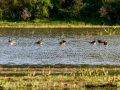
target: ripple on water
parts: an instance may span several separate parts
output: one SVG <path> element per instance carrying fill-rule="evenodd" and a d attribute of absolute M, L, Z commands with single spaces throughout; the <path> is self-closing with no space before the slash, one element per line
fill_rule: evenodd
<path fill-rule="evenodd" d="M 85 64 L 92 65 L 102 65 L 100 64 L 107 65 L 120 65 L 119 60 L 120 62 L 120 55 L 119 57 L 120 52 L 119 47 L 120 49 L 120 40 L 119 42 L 120 35 L 111 35 L 113 36 L 106 35 L 103 29 L 97 29 L 99 30 L 93 29 L 48 29 L 22 29 L 21 32 L 18 28 L 14 34 L 13 35 L 13 31 L 16 29 L 4 29 L 4 32 L 1 28 L 0 30 L 0 36 L 1 34 L 0 44 L 1 42 L 0 47 L 1 50 L 0 55 L 0 64 L 17 65 L 21 65 L 25 64 L 32 65 L 81 65 Z M 106 47 L 102 44 L 92 45 L 88 43 L 96 38 L 97 40 L 98 38 L 109 41 L 108 42 L 108 47 Z M 59 41 L 60 42 L 62 37 L 64 37 L 67 42 L 66 45 L 62 46 L 59 45 Z M 16 41 L 16 45 L 11 46 L 8 42 L 9 38 L 10 38 L 15 41 Z M 34 43 L 39 40 L 40 40 L 43 39 L 43 46 L 41 46 Z M 92 38 L 88 39 L 86 37 L 87 31 L 89 30 L 90 35 L 92 32 Z M 104 32 L 103 33 L 103 35 L 99 36 L 96 33 L 100 31 Z M 35 30 L 34 34 L 32 35 L 29 33 Z M 85 34 L 84 35 L 82 39 L 81 33 Z M 64 36 L 62 36 L 62 33 L 64 33 Z"/>

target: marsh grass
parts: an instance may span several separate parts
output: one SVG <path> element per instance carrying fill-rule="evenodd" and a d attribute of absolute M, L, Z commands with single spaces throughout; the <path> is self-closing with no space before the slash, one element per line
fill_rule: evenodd
<path fill-rule="evenodd" d="M 105 29 L 104 27 L 105 32 L 109 35 L 114 35 L 116 32 L 116 27 L 113 28 L 109 29 L 111 28 Z"/>
<path fill-rule="evenodd" d="M 34 69 L 27 67 L 29 68 L 25 68 L 19 69 L 21 68 L 16 68 L 8 69 L 0 68 L 2 74 L 2 71 L 6 73 L 11 71 L 11 73 L 14 72 L 18 73 L 19 71 L 23 71 L 27 72 L 27 74 L 23 76 L 17 76 L 15 75 L 11 76 L 7 76 L 5 75 L 7 74 L 0 76 L 0 88 L 7 89 L 28 89 L 26 88 L 35 89 L 45 89 L 43 88 L 50 89 L 62 89 L 66 88 L 70 89 L 78 89 L 83 88 L 83 90 L 86 88 L 111 88 L 109 87 L 117 88 L 115 87 L 120 86 L 120 76 L 118 71 L 116 70 L 115 69 L 111 76 L 109 72 L 113 72 L 110 70 L 106 70 L 105 68 L 101 69 L 97 68 L 96 69 L 78 68 L 77 69 L 75 68 L 71 69 L 67 68 L 60 69 L 56 68 L 47 68 L 37 69 L 39 68 Z"/>
<path fill-rule="evenodd" d="M 97 35 L 101 36 L 102 34 L 103 36 L 103 32 L 99 31 L 101 32 L 97 32 Z"/>
<path fill-rule="evenodd" d="M 100 25 L 96 24 L 92 24 L 83 22 L 85 21 L 74 20 L 72 19 L 68 20 L 64 19 L 62 20 L 58 20 L 44 19 L 36 19 L 38 20 L 28 21 L 11 21 L 3 20 L 5 21 L 0 21 L 0 27 L 3 28 L 113 28 L 116 26 L 112 26 L 106 25 L 107 26 L 103 25 L 99 24 Z M 117 26 L 115 27 L 120 28 L 120 26 Z"/>

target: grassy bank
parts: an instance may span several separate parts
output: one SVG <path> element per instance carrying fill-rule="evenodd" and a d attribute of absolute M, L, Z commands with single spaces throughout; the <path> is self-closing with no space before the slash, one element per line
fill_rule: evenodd
<path fill-rule="evenodd" d="M 113 88 L 114 89 L 119 88 L 120 84 L 120 70 L 118 69 L 114 69 L 96 68 L 88 68 L 90 69 L 84 68 L 0 68 L 0 86 L 1 90 L 4 89 L 18 89 L 20 90 L 29 89 L 33 90 L 31 89 L 80 89 L 85 90 L 86 88 L 89 89 L 98 89 L 100 90 L 104 88 L 105 89 L 109 89 Z M 22 74 L 21 75 L 21 76 L 18 75 Z"/>
<path fill-rule="evenodd" d="M 96 25 L 90 23 L 86 23 L 82 21 L 72 20 L 68 21 L 70 20 L 56 20 L 44 19 L 46 20 L 42 19 L 44 20 L 40 20 L 28 21 L 9 21 L 3 20 L 5 21 L 0 21 L 0 28 L 111 28 L 115 27 L 115 26 L 103 25 L 96 24 Z M 120 26 L 116 26 L 117 28 L 120 28 Z"/>

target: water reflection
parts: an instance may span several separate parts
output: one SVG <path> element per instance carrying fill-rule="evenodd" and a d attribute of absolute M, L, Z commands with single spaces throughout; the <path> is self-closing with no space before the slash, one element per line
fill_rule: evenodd
<path fill-rule="evenodd" d="M 105 29 L 93 29 L 89 28 L 81 29 L 15 29 L 7 29 L 1 28 L 0 31 L 0 50 L 1 48 L 0 57 L 0 64 L 3 65 L 39 65 L 37 66 L 44 65 L 55 65 L 59 66 L 66 65 L 79 65 L 77 66 L 84 65 L 120 65 L 120 57 L 119 55 L 120 51 L 119 49 L 120 47 L 119 43 L 120 45 L 119 37 L 120 39 L 119 32 L 118 32 L 114 35 L 107 35 L 104 30 Z M 95 45 L 91 45 L 89 42 L 94 40 L 95 39 L 107 40 L 109 44 L 108 47 L 105 47 L 104 44 L 95 43 L 97 44 Z M 59 43 L 63 37 L 66 41 L 66 45 L 65 45 L 61 47 Z M 8 43 L 8 40 L 11 39 L 16 42 L 16 44 L 12 46 Z M 43 46 L 42 46 L 34 43 L 42 39 L 43 39 Z M 97 34 L 102 31 L 102 35 Z M 118 28 L 117 31 L 119 30 Z"/>

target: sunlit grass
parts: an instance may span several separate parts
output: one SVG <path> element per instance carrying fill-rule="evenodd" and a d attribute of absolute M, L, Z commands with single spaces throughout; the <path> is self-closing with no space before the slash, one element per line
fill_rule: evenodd
<path fill-rule="evenodd" d="M 98 68 L 94 69 L 87 69 L 82 68 L 78 69 L 74 68 L 72 69 L 66 68 L 59 70 L 61 69 L 53 68 L 45 68 L 41 69 L 40 74 L 36 74 L 38 73 L 38 70 L 33 69 L 28 67 L 29 68 L 25 68 L 19 69 L 21 68 L 16 68 L 8 69 L 12 72 L 14 72 L 15 70 L 16 73 L 20 71 L 24 71 L 29 73 L 23 76 L 18 76 L 12 75 L 14 76 L 8 76 L 4 75 L 0 76 L 0 88 L 7 89 L 24 89 L 29 88 L 34 89 L 51 88 L 58 88 L 56 89 L 63 88 L 69 88 L 76 89 L 74 88 L 80 89 L 81 87 L 85 89 L 87 86 L 87 88 L 98 87 L 105 87 L 107 88 L 113 86 L 111 87 L 115 87 L 120 86 L 120 80 L 119 82 L 120 76 L 116 70 L 112 73 L 114 75 L 110 75 L 110 70 L 106 70 L 105 68 L 101 69 Z M 2 73 L 2 71 L 8 72 L 7 71 L 7 69 L 0 68 Z M 60 72 L 62 73 L 59 73 Z"/>
<path fill-rule="evenodd" d="M 116 27 L 110 29 L 109 28 L 107 29 L 104 28 L 105 32 L 109 35 L 114 35 L 116 31 Z"/>
<path fill-rule="evenodd" d="M 97 25 L 99 24 L 95 25 L 93 23 L 93 25 L 89 23 L 85 23 L 84 21 L 74 20 L 75 19 L 66 20 L 62 19 L 64 20 L 58 20 L 44 19 L 36 19 L 38 20 L 28 21 L 16 21 L 12 22 L 14 21 L 10 21 L 4 20 L 5 21 L 0 21 L 0 27 L 13 28 L 111 28 L 115 27 L 115 26 L 111 26 L 105 25 L 107 26 L 103 25 Z M 120 26 L 116 26 L 118 28 L 120 28 Z"/>

